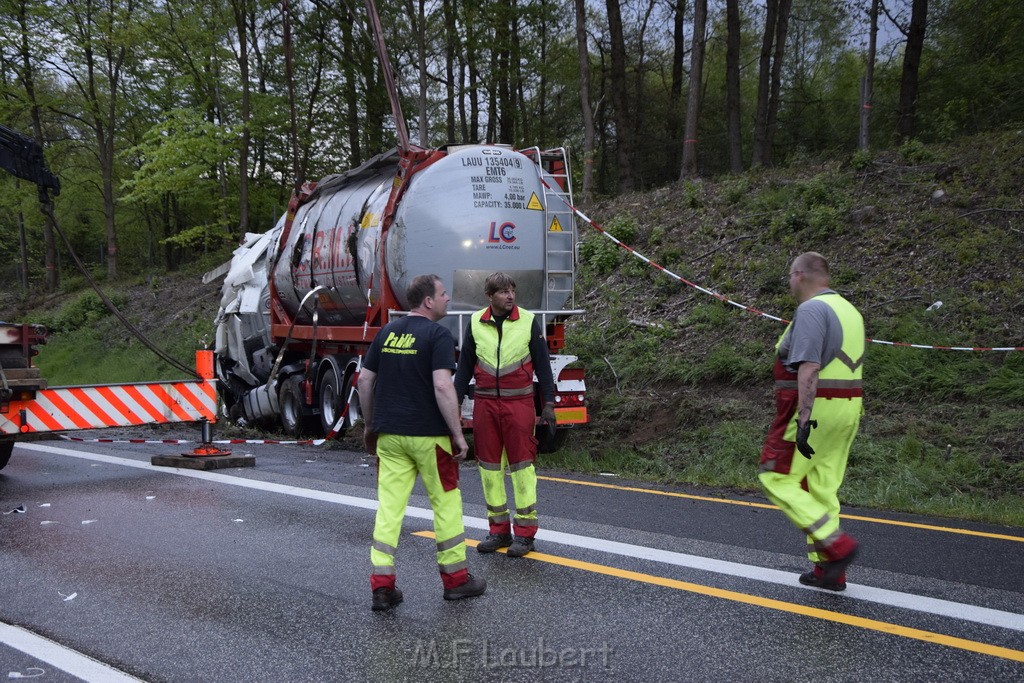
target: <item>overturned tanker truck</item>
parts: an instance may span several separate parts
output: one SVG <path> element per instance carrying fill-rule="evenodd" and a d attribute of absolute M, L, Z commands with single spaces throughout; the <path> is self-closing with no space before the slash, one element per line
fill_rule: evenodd
<path fill-rule="evenodd" d="M 405 287 L 417 274 L 436 273 L 451 291 L 450 315 L 440 322 L 452 332 L 459 346 L 471 313 L 487 305 L 483 290 L 485 277 L 496 270 L 510 273 L 517 282 L 517 303 L 540 317 L 549 346 L 556 389 L 557 428 L 552 436 L 538 429 L 542 453 L 560 449 L 570 429 L 587 421 L 584 372 L 573 356 L 563 354 L 566 319 L 582 312 L 573 308 L 577 234 L 571 203 L 571 185 L 566 150 L 515 149 L 499 145 L 466 145 L 427 150 L 410 146 L 379 155 L 353 170 L 307 184 L 292 199 L 288 213 L 267 234 L 249 234 L 228 265 L 217 322 L 216 371 L 227 416 L 269 426 L 279 422 L 286 433 L 331 435 L 349 427 L 360 417 L 355 385 L 360 358 L 384 323 L 408 310 Z M 464 426 L 471 427 L 472 391 L 463 406 Z"/>

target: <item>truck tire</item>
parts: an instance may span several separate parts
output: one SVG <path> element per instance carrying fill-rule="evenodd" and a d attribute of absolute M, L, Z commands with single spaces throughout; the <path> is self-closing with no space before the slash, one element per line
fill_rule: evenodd
<path fill-rule="evenodd" d="M 7 442 L 0 442 L 0 470 L 2 470 L 8 463 L 11 457 L 13 451 L 14 443 L 12 440 Z"/>
<path fill-rule="evenodd" d="M 310 415 L 305 403 L 305 399 L 301 384 L 302 380 L 301 375 L 295 375 L 285 380 L 281 385 L 279 396 L 280 406 L 280 419 L 283 430 L 288 436 L 297 437 L 304 436 L 312 433 L 317 421 L 316 416 Z"/>
<path fill-rule="evenodd" d="M 344 408 L 345 395 L 341 391 L 342 383 L 338 376 L 336 369 L 332 366 L 326 369 L 320 383 L 318 390 L 318 403 L 320 414 L 320 425 L 322 434 L 327 435 L 331 430 Z M 339 429 L 339 433 L 345 429 L 344 424 Z"/>
<path fill-rule="evenodd" d="M 563 447 L 567 439 L 570 430 L 565 428 L 557 429 L 553 436 L 549 435 L 546 427 L 542 425 L 536 430 L 536 436 L 538 440 L 538 454 L 548 454 L 557 452 Z"/>

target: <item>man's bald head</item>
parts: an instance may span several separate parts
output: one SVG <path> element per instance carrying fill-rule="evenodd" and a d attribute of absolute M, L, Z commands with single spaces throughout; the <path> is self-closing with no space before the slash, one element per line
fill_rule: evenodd
<path fill-rule="evenodd" d="M 794 259 L 790 268 L 790 289 L 799 302 L 803 302 L 828 286 L 830 280 L 828 262 L 822 255 L 816 252 L 805 252 Z"/>

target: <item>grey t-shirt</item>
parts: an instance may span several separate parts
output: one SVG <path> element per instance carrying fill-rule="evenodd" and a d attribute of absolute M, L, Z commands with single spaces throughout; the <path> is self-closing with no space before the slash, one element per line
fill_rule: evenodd
<path fill-rule="evenodd" d="M 791 372 L 796 372 L 800 363 L 805 362 L 818 363 L 822 369 L 833 360 L 842 348 L 843 339 L 842 326 L 836 313 L 821 297 L 837 295 L 835 291 L 827 289 L 799 305 L 794 315 L 793 322 L 779 346 L 779 356 L 784 366 Z"/>

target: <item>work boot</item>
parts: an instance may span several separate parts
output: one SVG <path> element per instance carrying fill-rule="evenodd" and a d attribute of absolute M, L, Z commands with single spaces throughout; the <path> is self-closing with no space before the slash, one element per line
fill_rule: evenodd
<path fill-rule="evenodd" d="M 832 561 L 822 562 L 820 565 L 822 569 L 822 581 L 827 584 L 833 584 L 838 585 L 841 577 L 845 578 L 845 569 L 854 561 L 860 548 L 852 538 L 849 540 L 852 546 L 848 552 L 842 557 Z"/>
<path fill-rule="evenodd" d="M 489 534 L 486 539 L 478 544 L 477 549 L 478 553 L 492 553 L 501 548 L 512 546 L 513 538 L 511 534 Z"/>
<path fill-rule="evenodd" d="M 373 591 L 373 595 L 371 609 L 374 611 L 380 611 L 387 610 L 397 605 L 403 601 L 403 596 L 401 591 L 396 588 L 381 587 Z"/>
<path fill-rule="evenodd" d="M 835 582 L 825 582 L 823 568 L 816 564 L 812 571 L 803 574 L 798 578 L 801 584 L 834 591 L 838 592 L 846 589 L 846 581 L 845 572 L 841 573 Z"/>
<path fill-rule="evenodd" d="M 443 596 L 445 600 L 455 600 L 482 595 L 486 589 L 486 583 L 485 579 L 468 574 L 468 578 L 466 582 L 453 588 L 448 588 L 444 589 Z"/>
<path fill-rule="evenodd" d="M 522 557 L 534 550 L 534 538 L 521 537 L 517 536 L 508 548 L 507 555 L 510 557 Z"/>

